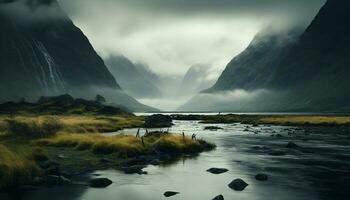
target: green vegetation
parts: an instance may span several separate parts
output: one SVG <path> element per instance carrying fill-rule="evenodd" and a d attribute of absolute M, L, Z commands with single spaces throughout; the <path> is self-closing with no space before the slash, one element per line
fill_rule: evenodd
<path fill-rule="evenodd" d="M 213 124 L 217 123 L 228 124 L 232 123 L 255 124 L 261 124 L 280 125 L 289 126 L 287 125 L 302 126 L 308 125 L 319 126 L 325 126 L 346 125 L 350 125 L 350 116 L 315 116 L 309 115 L 311 116 L 301 115 L 269 115 L 239 115 L 229 114 L 227 115 L 173 115 L 171 118 L 179 120 L 198 120 L 202 123 Z"/>
<path fill-rule="evenodd" d="M 215 146 L 202 140 L 193 140 L 189 137 L 173 134 L 166 134 L 158 136 L 151 136 L 142 138 L 138 138 L 133 136 L 119 135 L 110 137 L 98 134 L 61 134 L 54 137 L 46 139 L 41 139 L 34 142 L 36 144 L 40 146 L 69 147 L 78 150 L 90 150 L 96 154 L 106 154 L 117 153 L 123 156 L 129 157 L 142 155 L 145 154 L 153 154 L 154 152 L 174 154 L 191 153 L 199 153 L 203 151 L 213 149 Z"/>
<path fill-rule="evenodd" d="M 144 122 L 143 117 L 139 117 L 131 115 L 105 116 L 84 115 L 84 116 L 75 115 L 67 116 L 55 116 L 49 115 L 47 116 L 18 116 L 14 117 L 10 116 L 0 116 L 0 133 L 13 136 L 25 136 L 34 137 L 32 136 L 45 137 L 54 135 L 58 132 L 73 133 L 92 133 L 111 132 L 120 130 L 126 128 L 130 128 L 139 127 L 143 126 Z"/>

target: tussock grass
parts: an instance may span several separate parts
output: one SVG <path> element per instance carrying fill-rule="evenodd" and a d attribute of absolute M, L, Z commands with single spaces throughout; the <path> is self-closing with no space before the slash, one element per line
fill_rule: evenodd
<path fill-rule="evenodd" d="M 55 118 L 51 117 L 47 117 L 47 118 L 40 120 L 27 120 L 11 119 L 7 119 L 4 121 L 8 124 L 6 124 L 6 133 L 12 135 L 16 136 L 35 137 L 46 137 L 51 136 L 55 134 L 60 130 L 62 129 L 63 125 Z"/>
<path fill-rule="evenodd" d="M 40 175 L 40 169 L 36 166 L 35 162 L 30 160 L 24 156 L 16 154 L 3 145 L 0 144 L 0 191 L 3 190 L 10 189 L 17 186 L 30 182 L 33 177 Z"/>
<path fill-rule="evenodd" d="M 350 117 L 344 116 L 276 116 L 270 117 L 268 117 L 260 119 L 259 121 L 263 123 L 273 124 L 292 125 L 350 125 Z"/>
<path fill-rule="evenodd" d="M 32 116 L 18 116 L 14 117 L 0 116 L 0 135 L 8 134 L 12 136 L 21 136 L 19 137 L 28 136 L 45 137 L 54 135 L 59 132 L 78 133 L 90 133 L 111 132 L 119 130 L 125 128 L 140 127 L 144 124 L 143 117 L 131 116 L 132 115 L 109 116 L 77 116 L 40 116 L 36 117 Z"/>
<path fill-rule="evenodd" d="M 183 138 L 183 135 L 169 134 L 157 137 L 158 136 L 144 137 L 143 143 L 140 137 L 139 139 L 133 136 L 119 135 L 110 137 L 98 134 L 60 134 L 52 138 L 38 140 L 34 142 L 37 145 L 44 146 L 65 147 L 74 148 L 77 150 L 90 150 L 96 154 L 106 154 L 117 153 L 121 155 L 129 157 L 146 154 L 151 154 L 156 152 L 163 153 L 177 154 L 188 153 L 197 153 L 214 148 L 216 146 L 201 140 L 193 140 L 188 137 Z"/>

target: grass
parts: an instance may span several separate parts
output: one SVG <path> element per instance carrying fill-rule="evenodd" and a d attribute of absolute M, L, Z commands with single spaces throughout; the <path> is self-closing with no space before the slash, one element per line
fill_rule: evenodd
<path fill-rule="evenodd" d="M 98 134 L 60 134 L 54 137 L 46 139 L 42 139 L 35 141 L 35 144 L 41 146 L 45 146 L 64 147 L 73 148 L 77 150 L 90 150 L 96 154 L 105 154 L 118 153 L 118 155 L 125 157 L 130 157 L 147 154 L 152 154 L 156 152 L 174 154 L 193 153 L 197 153 L 214 148 L 215 146 L 202 140 L 193 140 L 190 138 L 175 134 L 169 134 L 157 137 L 158 136 L 144 137 L 143 143 L 141 138 L 137 138 L 132 136 L 121 135 L 108 137 Z"/>
<path fill-rule="evenodd" d="M 0 144 L 0 191 L 21 185 L 27 183 L 31 181 L 33 177 L 40 175 L 40 170 L 37 166 L 34 161 L 29 159 L 22 155 L 17 154 L 8 149 L 6 146 Z"/>
<path fill-rule="evenodd" d="M 195 155 L 200 152 L 213 149 L 215 145 L 206 142 L 202 140 L 193 140 L 190 138 L 175 134 L 156 135 L 142 138 L 143 140 L 134 136 L 120 135 L 111 137 L 102 135 L 101 132 L 111 132 L 125 128 L 142 127 L 144 123 L 144 118 L 130 115 L 107 116 L 85 115 L 65 115 L 55 116 L 51 115 L 41 116 L 12 116 L 0 115 L 0 191 L 14 188 L 30 182 L 35 177 L 46 174 L 45 169 L 38 168 L 44 163 L 50 162 L 59 163 L 60 169 L 71 174 L 84 173 L 106 168 L 119 168 L 128 164 L 130 161 L 140 159 L 144 154 L 156 158 L 166 155 L 173 155 L 169 157 L 176 158 L 183 154 L 190 154 Z M 109 163 L 101 162 L 101 159 L 108 159 Z M 57 155 L 64 155 L 64 159 L 60 159 Z"/>
<path fill-rule="evenodd" d="M 182 115 L 173 116 L 173 118 L 183 120 L 199 120 L 203 123 L 211 124 L 214 123 L 225 123 L 229 124 L 232 123 L 255 124 L 266 124 L 288 126 L 288 125 L 301 126 L 309 125 L 316 126 L 325 126 L 350 125 L 350 116 L 315 116 L 309 115 L 311 116 L 301 115 L 285 115 L 281 116 L 265 115 L 239 115 L 229 114 L 227 115 L 215 115 L 207 116 L 203 115 L 181 116 Z"/>
<path fill-rule="evenodd" d="M 271 115 L 271 117 L 267 117 L 259 119 L 259 122 L 266 123 L 266 124 L 295 125 L 346 125 L 350 125 L 350 117 L 344 116 L 276 116 L 272 117 Z"/>
<path fill-rule="evenodd" d="M 90 116 L 86 115 L 82 116 L 75 115 L 69 116 L 53 116 L 50 115 L 46 116 L 17 116 L 13 117 L 7 116 L 0 116 L 0 133 L 4 134 L 8 134 L 18 136 L 33 136 L 42 137 L 54 135 L 58 132 L 77 133 L 90 133 L 111 132 L 127 128 L 139 127 L 143 125 L 144 122 L 142 117 L 132 116 L 133 115 L 107 116 Z"/>

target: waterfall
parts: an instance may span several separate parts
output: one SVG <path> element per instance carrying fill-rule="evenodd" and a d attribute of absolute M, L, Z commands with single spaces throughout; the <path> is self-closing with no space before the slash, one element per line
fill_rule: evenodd
<path fill-rule="evenodd" d="M 49 77 L 47 79 L 45 70 L 44 70 L 42 65 L 40 66 L 43 73 L 43 78 L 46 83 L 46 85 L 52 85 L 54 90 L 58 91 L 58 89 L 60 89 L 64 88 L 65 84 L 62 78 L 62 77 L 61 73 L 56 64 L 54 60 L 45 47 L 41 42 L 37 41 L 35 43 L 38 49 L 42 54 L 46 62 L 46 65 L 48 68 Z"/>

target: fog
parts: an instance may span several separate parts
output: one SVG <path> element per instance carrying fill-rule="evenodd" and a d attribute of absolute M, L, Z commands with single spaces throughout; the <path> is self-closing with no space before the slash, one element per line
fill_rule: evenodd
<path fill-rule="evenodd" d="M 210 63 L 221 71 L 229 61 L 246 47 L 257 32 L 263 28 L 272 24 L 276 26 L 283 25 L 308 24 L 315 15 L 325 0 L 263 0 L 178 0 L 105 0 L 101 1 L 91 0 L 59 0 L 61 4 L 76 24 L 85 32 L 100 54 L 106 58 L 110 54 L 123 54 L 134 62 L 139 62 L 147 64 L 156 72 L 162 74 L 181 75 L 185 73 L 190 66 L 200 63 Z"/>

